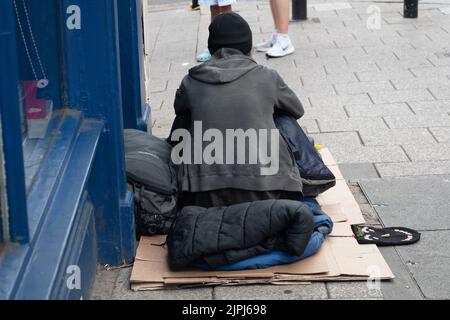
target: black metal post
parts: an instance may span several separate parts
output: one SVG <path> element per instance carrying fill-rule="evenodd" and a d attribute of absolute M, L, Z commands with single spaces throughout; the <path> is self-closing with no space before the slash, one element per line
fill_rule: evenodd
<path fill-rule="evenodd" d="M 418 0 L 404 0 L 404 18 L 417 18 L 418 16 Z"/>
<path fill-rule="evenodd" d="M 292 19 L 295 20 L 307 20 L 307 0 L 292 0 Z"/>
<path fill-rule="evenodd" d="M 198 0 L 192 0 L 192 8 L 196 8 L 199 7 L 199 3 Z"/>

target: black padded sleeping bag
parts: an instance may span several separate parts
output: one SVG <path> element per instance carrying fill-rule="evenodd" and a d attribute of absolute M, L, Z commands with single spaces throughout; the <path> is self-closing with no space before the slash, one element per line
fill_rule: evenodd
<path fill-rule="evenodd" d="M 167 239 L 169 258 L 169 264 L 172 269 L 177 270 L 190 267 L 195 263 L 206 263 L 212 267 L 236 262 L 271 251 L 283 251 L 296 256 L 301 256 L 307 246 L 314 229 L 312 210 L 300 201 L 286 200 L 265 200 L 224 207 L 204 208 L 192 206 L 183 208 L 178 214 Z"/>

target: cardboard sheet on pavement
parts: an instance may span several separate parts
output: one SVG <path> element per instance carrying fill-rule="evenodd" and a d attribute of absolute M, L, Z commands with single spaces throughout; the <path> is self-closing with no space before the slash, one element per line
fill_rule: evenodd
<path fill-rule="evenodd" d="M 146 290 L 173 289 L 187 287 L 227 285 L 268 284 L 302 284 L 317 281 L 345 281 L 375 279 L 393 279 L 394 275 L 375 245 L 359 245 L 353 236 L 350 225 L 365 223 L 362 213 L 355 199 L 345 181 L 328 149 L 323 149 L 321 153 L 326 164 L 331 167 L 337 178 L 337 185 L 317 198 L 323 209 L 332 219 L 335 224 L 334 231 L 316 255 L 295 263 L 264 269 L 222 272 L 217 271 L 186 270 L 179 273 L 169 270 L 167 250 L 165 246 L 165 236 L 143 237 L 139 244 L 131 277 L 131 286 L 133 290 Z"/>

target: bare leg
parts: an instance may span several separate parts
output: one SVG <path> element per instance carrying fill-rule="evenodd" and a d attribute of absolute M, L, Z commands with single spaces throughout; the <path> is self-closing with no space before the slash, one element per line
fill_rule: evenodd
<path fill-rule="evenodd" d="M 289 21 L 290 9 L 290 5 L 289 0 L 269 0 L 270 4 L 271 11 L 274 22 L 275 27 L 275 31 L 270 38 L 262 42 L 255 45 L 256 51 L 261 52 L 266 52 L 266 56 L 271 57 L 283 57 L 290 54 L 294 53 L 295 49 L 288 34 Z"/>
<path fill-rule="evenodd" d="M 287 34 L 288 32 L 289 16 L 290 5 L 289 7 L 289 0 L 271 0 L 271 5 L 274 16 L 275 26 L 277 30 L 277 32 L 283 34 Z"/>
<path fill-rule="evenodd" d="M 277 7 L 275 3 L 278 1 L 276 0 L 270 0 L 270 6 L 273 19 L 276 32 L 279 32 L 277 31 L 278 25 L 278 18 Z"/>

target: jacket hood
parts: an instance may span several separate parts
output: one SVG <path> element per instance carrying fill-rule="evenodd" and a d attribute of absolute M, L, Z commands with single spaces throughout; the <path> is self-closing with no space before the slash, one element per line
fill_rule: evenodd
<path fill-rule="evenodd" d="M 243 54 L 238 50 L 229 48 L 222 48 L 215 53 L 210 61 L 197 66 L 193 68 L 189 71 L 189 75 L 194 79 L 205 83 L 216 84 L 230 83 L 240 78 L 259 66 L 252 58 Z"/>

